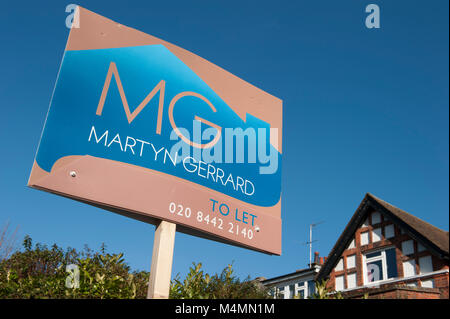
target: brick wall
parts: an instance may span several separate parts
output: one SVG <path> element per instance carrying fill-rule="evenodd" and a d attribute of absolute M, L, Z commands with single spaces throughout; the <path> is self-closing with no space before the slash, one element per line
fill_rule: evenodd
<path fill-rule="evenodd" d="M 439 289 L 441 296 L 442 299 L 449 299 L 449 273 L 443 273 L 445 274 L 440 274 L 433 277 L 434 281 L 434 287 L 438 289 Z"/>
<path fill-rule="evenodd" d="M 385 285 L 381 287 L 377 288 L 364 288 L 345 293 L 342 294 L 344 298 L 354 299 L 363 298 L 367 293 L 368 299 L 439 299 L 441 296 L 439 289 L 433 288 L 410 287 L 403 285 L 390 284 L 392 285 Z"/>

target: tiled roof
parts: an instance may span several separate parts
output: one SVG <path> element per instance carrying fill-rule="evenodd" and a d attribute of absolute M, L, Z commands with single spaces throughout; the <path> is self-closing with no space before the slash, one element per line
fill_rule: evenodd
<path fill-rule="evenodd" d="M 371 194 L 367 194 L 372 198 L 378 203 L 388 210 L 423 236 L 443 251 L 449 254 L 449 232 L 436 227 L 426 222 L 421 219 L 406 212 L 378 198 Z"/>

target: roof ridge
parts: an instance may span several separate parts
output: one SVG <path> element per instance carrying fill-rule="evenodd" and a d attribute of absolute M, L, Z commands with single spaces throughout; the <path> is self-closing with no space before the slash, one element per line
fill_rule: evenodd
<path fill-rule="evenodd" d="M 367 194 L 379 203 L 384 206 L 386 205 L 391 207 L 405 214 L 409 217 L 413 218 L 438 230 L 444 233 L 448 233 L 448 229 L 447 231 L 443 229 L 433 225 L 419 217 L 416 216 L 402 209 L 397 207 L 386 201 L 370 193 L 367 193 Z"/>
<path fill-rule="evenodd" d="M 390 206 L 391 207 L 397 210 L 411 218 L 412 218 L 436 229 L 445 234 L 446 233 L 448 233 L 448 231 L 446 231 L 422 219 L 412 214 L 405 211 L 406 210 L 401 209 L 378 197 L 370 193 L 367 193 L 367 195 L 371 197 L 379 203 L 387 208 Z"/>
<path fill-rule="evenodd" d="M 391 204 L 369 193 L 366 195 L 377 204 L 381 206 L 417 232 L 422 236 L 432 243 L 438 247 L 448 255 L 449 251 L 449 238 L 448 231 L 442 229 L 434 225 Z"/>

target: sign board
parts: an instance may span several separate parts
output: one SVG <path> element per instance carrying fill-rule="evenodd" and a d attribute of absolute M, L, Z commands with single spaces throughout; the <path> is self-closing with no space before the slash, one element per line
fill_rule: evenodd
<path fill-rule="evenodd" d="M 176 223 L 178 231 L 272 254 L 281 254 L 281 151 L 282 101 L 194 54 L 172 44 L 115 22 L 82 8 L 77 7 L 78 26 L 71 29 L 28 185 L 32 187 L 61 195 L 153 224 L 161 220 Z"/>

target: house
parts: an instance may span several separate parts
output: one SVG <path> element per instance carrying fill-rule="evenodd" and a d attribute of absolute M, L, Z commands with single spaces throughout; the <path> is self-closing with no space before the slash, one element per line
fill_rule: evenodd
<path fill-rule="evenodd" d="M 262 279 L 261 282 L 265 287 L 269 288 L 271 295 L 277 299 L 292 299 L 296 298 L 305 299 L 311 296 L 315 293 L 315 278 L 319 271 L 321 266 L 324 262 L 324 258 L 319 258 L 319 252 L 315 253 L 314 261 L 309 268 L 301 269 L 294 272 L 268 279 Z"/>
<path fill-rule="evenodd" d="M 428 299 L 449 298 L 449 232 L 436 227 L 370 194 L 367 194 L 332 249 L 326 261 L 316 276 L 317 281 L 328 280 L 327 287 L 332 290 L 339 291 L 345 298 L 360 298 L 364 297 L 394 299 L 413 298 Z"/>

